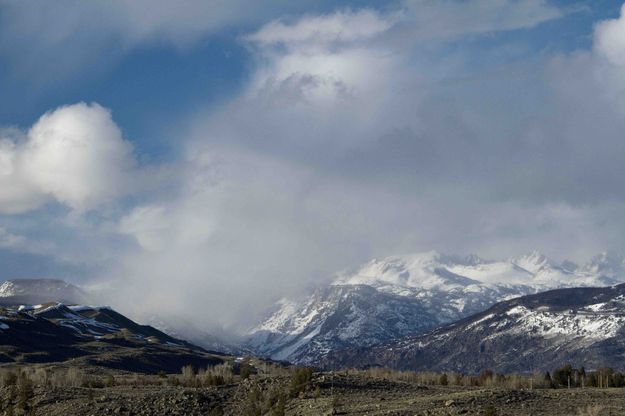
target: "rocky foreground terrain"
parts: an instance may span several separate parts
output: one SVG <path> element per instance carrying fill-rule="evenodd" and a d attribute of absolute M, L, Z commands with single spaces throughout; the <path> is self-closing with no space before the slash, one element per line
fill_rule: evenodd
<path fill-rule="evenodd" d="M 294 389 L 295 372 L 284 369 L 273 374 L 266 374 L 260 371 L 246 379 L 237 376 L 223 385 L 190 387 L 197 376 L 182 375 L 135 375 L 128 373 L 115 373 L 100 369 L 98 375 L 90 375 L 82 380 L 82 385 L 60 385 L 77 377 L 73 372 L 61 382 L 34 383 L 28 393 L 23 393 L 23 381 L 17 381 L 15 385 L 5 383 L 0 389 L 0 410 L 2 414 L 65 415 L 284 415 L 519 415 L 581 415 L 621 415 L 625 406 L 625 389 L 618 388 L 536 389 L 503 388 L 498 386 L 478 387 L 432 385 L 418 381 L 405 381 L 373 376 L 365 373 L 315 373 Z"/>

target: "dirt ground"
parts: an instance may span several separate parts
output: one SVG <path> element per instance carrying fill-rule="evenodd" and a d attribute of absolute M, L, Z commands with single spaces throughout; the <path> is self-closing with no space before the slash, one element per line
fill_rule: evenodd
<path fill-rule="evenodd" d="M 268 400 L 269 391 L 288 388 L 289 379 L 285 377 L 258 377 L 225 386 L 196 388 L 166 385 L 120 385 L 98 388 L 37 386 L 27 408 L 30 414 L 50 416 L 59 415 L 246 415 L 429 415 L 543 415 L 558 416 L 625 415 L 625 389 L 584 389 L 512 390 L 433 386 L 423 386 L 416 383 L 398 382 L 358 376 L 316 374 L 310 389 L 296 397 L 285 400 L 284 413 L 276 407 L 263 409 L 262 403 Z M 22 408 L 8 409 L 10 387 L 3 387 L 0 392 L 3 397 L 0 407 L 0 414 L 24 414 Z"/>

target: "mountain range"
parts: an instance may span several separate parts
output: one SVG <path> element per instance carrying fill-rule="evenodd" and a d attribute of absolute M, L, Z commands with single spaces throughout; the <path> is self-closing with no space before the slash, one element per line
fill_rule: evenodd
<path fill-rule="evenodd" d="M 379 260 L 373 260 L 353 270 L 338 274 L 328 286 L 318 288 L 311 294 L 298 299 L 282 299 L 268 318 L 250 330 L 246 343 L 248 347 L 259 354 L 300 364 L 318 365 L 329 352 L 350 348 L 366 347 L 427 331 L 485 310 L 498 302 L 555 288 L 608 286 L 620 283 L 625 275 L 624 258 L 600 254 L 581 267 L 568 261 L 559 263 L 536 251 L 521 257 L 498 261 L 486 260 L 474 255 L 464 257 L 445 255 L 434 251 L 410 255 L 389 257 Z"/>
<path fill-rule="evenodd" d="M 176 372 L 183 366 L 189 364 L 200 366 L 213 365 L 223 362 L 224 355 L 211 352 L 188 342 L 171 336 L 151 326 L 138 324 L 107 306 L 91 306 L 75 303 L 88 297 L 86 292 L 73 285 L 54 279 L 18 279 L 4 282 L 0 287 L 0 363 L 45 363 L 71 360 L 75 364 L 96 365 L 130 371 L 153 373 L 160 370 Z M 67 304 L 56 301 L 63 298 Z M 37 305 L 32 301 L 42 301 Z"/>
<path fill-rule="evenodd" d="M 569 261 L 559 263 L 538 252 L 503 260 L 486 260 L 474 255 L 464 257 L 430 252 L 372 260 L 352 270 L 339 273 L 327 284 L 298 299 L 281 299 L 271 313 L 261 319 L 240 342 L 224 333 L 206 330 L 177 317 L 153 315 L 147 320 L 152 326 L 140 325 L 105 306 L 87 306 L 93 298 L 88 291 L 60 280 L 46 279 L 10 280 L 0 284 L 0 346 L 0 361 L 20 359 L 32 360 L 88 356 L 96 360 L 95 350 L 130 353 L 130 345 L 166 356 L 170 354 L 196 358 L 212 350 L 237 355 L 254 355 L 305 365 L 333 367 L 381 365 L 404 369 L 440 369 L 470 372 L 486 367 L 508 372 L 547 367 L 562 359 L 588 356 L 588 365 L 600 365 L 603 356 L 610 356 L 610 362 L 620 359 L 622 352 L 616 336 L 621 334 L 622 308 L 620 283 L 625 275 L 625 262 L 622 257 L 600 254 L 581 267 Z M 48 334 L 48 349 L 37 353 L 33 337 L 29 332 Z M 520 351 L 527 351 L 530 357 L 544 357 L 529 366 Z M 575 308 L 558 297 L 560 293 L 575 299 Z M 480 353 L 479 359 L 471 360 L 475 353 Z"/>
<path fill-rule="evenodd" d="M 625 283 L 616 286 L 601 288 L 576 288 L 558 289 L 521 297 L 499 303 L 485 311 L 428 333 L 399 339 L 369 348 L 357 348 L 332 352 L 323 358 L 323 366 L 332 368 L 381 366 L 403 370 L 451 371 L 472 374 L 488 369 L 506 374 L 545 371 L 570 363 L 578 368 L 595 369 L 603 367 L 622 368 L 625 355 Z"/>

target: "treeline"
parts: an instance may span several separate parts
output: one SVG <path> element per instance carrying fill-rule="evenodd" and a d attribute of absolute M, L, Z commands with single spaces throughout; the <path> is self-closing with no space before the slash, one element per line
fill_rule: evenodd
<path fill-rule="evenodd" d="M 582 367 L 578 369 L 573 367 L 569 364 L 556 369 L 551 373 L 545 372 L 545 384 L 551 383 L 550 387 L 595 387 L 600 388 L 619 387 L 625 387 L 625 373 L 619 372 L 607 367 L 588 372 Z"/>
<path fill-rule="evenodd" d="M 288 402 L 294 398 L 311 397 L 320 397 L 321 389 L 313 383 L 314 372 L 311 368 L 291 367 L 265 362 L 252 363 L 246 359 L 239 362 L 226 362 L 222 364 L 200 368 L 185 365 L 178 374 L 167 374 L 163 372 L 156 374 L 115 375 L 110 374 L 94 375 L 76 367 L 64 368 L 23 367 L 19 368 L 0 368 L 0 387 L 8 388 L 8 400 L 0 402 L 0 414 L 9 416 L 18 415 L 34 415 L 36 411 L 35 393 L 36 389 L 44 390 L 50 387 L 65 387 L 76 388 L 75 394 L 79 395 L 92 402 L 98 389 L 117 386 L 176 386 L 188 388 L 206 388 L 231 384 L 237 386 L 242 395 L 237 413 L 243 416 L 259 416 L 264 415 L 283 416 Z M 220 408 L 213 408 L 208 416 L 218 416 L 224 414 Z"/>
<path fill-rule="evenodd" d="M 514 374 L 508 375 L 497 373 L 487 369 L 482 371 L 477 375 L 469 375 L 452 372 L 427 372 L 399 371 L 382 368 L 372 368 L 365 370 L 346 370 L 345 374 L 359 374 L 375 378 L 416 383 L 426 385 L 451 385 L 469 387 L 491 387 L 515 389 L 574 388 L 615 388 L 625 387 L 625 373 L 619 372 L 607 367 L 589 371 L 583 367 L 574 368 L 570 363 L 550 371 L 538 372 L 531 374 Z"/>

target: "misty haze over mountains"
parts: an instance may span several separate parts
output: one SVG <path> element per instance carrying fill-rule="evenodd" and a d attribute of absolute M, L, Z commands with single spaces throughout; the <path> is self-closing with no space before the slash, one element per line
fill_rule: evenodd
<path fill-rule="evenodd" d="M 248 331 L 236 333 L 208 326 L 203 327 L 159 310 L 147 311 L 136 318 L 178 338 L 187 340 L 210 350 L 239 354 L 255 354 L 279 360 L 311 365 L 337 364 L 337 353 L 386 343 L 421 334 L 484 311 L 502 301 L 555 289 L 578 287 L 603 287 L 615 285 L 625 281 L 625 257 L 600 253 L 580 267 L 570 261 L 557 262 L 536 251 L 525 255 L 498 261 L 483 259 L 475 255 L 465 256 L 447 255 L 432 251 L 372 260 L 352 270 L 338 273 L 328 285 L 312 289 L 310 294 L 291 299 L 282 299 Z M 103 299 L 101 293 L 84 290 L 60 280 L 8 280 L 0 286 L 0 301 L 32 304 L 52 301 L 79 304 L 96 300 L 114 303 L 115 298 Z M 591 300 L 582 298 L 581 303 L 592 304 Z"/>

